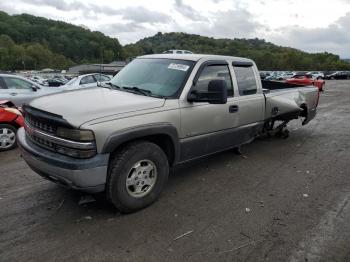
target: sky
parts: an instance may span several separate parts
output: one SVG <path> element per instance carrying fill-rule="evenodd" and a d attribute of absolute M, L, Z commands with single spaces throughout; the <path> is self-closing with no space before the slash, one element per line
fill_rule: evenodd
<path fill-rule="evenodd" d="M 182 32 L 191 33 L 218 38 L 261 38 L 279 45 L 293 47 L 309 52 L 331 52 L 339 55 L 343 58 L 350 58 L 350 0 L 212 0 L 99 0 L 0 0 L 0 10 L 12 14 L 26 13 L 79 25 L 94 31 L 100 31 L 109 36 L 118 38 L 121 44 L 133 43 L 145 37 L 151 36 L 159 32 Z"/>

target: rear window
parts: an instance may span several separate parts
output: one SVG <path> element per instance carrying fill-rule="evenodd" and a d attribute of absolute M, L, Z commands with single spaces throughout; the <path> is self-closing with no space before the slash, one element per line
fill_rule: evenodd
<path fill-rule="evenodd" d="M 257 85 L 255 76 L 254 71 L 252 66 L 246 67 L 234 66 L 234 70 L 236 77 L 238 85 L 239 93 L 242 96 L 248 95 L 252 95 L 257 93 Z"/>

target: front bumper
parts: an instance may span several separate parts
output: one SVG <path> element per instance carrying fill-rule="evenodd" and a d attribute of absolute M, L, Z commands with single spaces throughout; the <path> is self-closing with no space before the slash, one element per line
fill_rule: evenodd
<path fill-rule="evenodd" d="M 109 154 L 100 154 L 88 159 L 76 159 L 56 153 L 47 150 L 37 146 L 27 139 L 24 128 L 20 128 L 17 133 L 17 139 L 19 147 L 21 150 L 22 156 L 31 169 L 43 177 L 49 180 L 69 188 L 80 190 L 93 193 L 104 191 L 107 175 L 107 171 L 109 158 Z"/>

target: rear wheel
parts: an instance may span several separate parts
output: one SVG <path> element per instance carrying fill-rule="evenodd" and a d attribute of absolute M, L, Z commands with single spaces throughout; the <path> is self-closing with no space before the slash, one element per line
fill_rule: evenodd
<path fill-rule="evenodd" d="M 155 144 L 147 141 L 138 141 L 127 145 L 114 155 L 110 163 L 107 185 L 106 188 L 107 197 L 111 203 L 123 213 L 128 213 L 136 211 L 148 206 L 157 200 L 168 179 L 169 169 L 168 159 L 162 149 Z"/>
<path fill-rule="evenodd" d="M 16 139 L 16 133 L 17 129 L 13 126 L 8 124 L 0 124 L 0 151 L 5 151 L 10 150 L 16 147 L 17 146 Z"/>

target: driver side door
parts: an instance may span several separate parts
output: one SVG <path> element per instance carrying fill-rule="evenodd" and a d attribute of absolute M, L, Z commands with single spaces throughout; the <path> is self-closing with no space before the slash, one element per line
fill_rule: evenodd
<path fill-rule="evenodd" d="M 232 80 L 229 66 L 226 61 L 209 61 L 203 63 L 199 69 L 195 79 L 195 84 L 191 90 L 196 90 L 200 92 L 204 92 L 208 90 L 208 85 L 210 81 L 219 79 L 225 81 L 227 86 L 228 98 L 226 104 L 210 104 L 207 102 L 195 102 L 191 103 L 187 101 L 183 101 L 180 109 L 181 119 L 181 161 L 185 161 L 220 151 L 236 143 L 234 133 L 239 122 L 238 109 L 234 95 Z"/>

